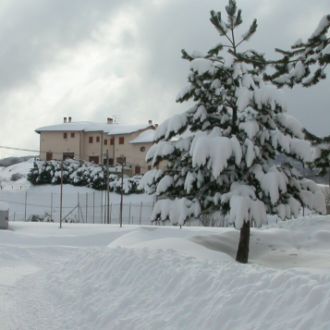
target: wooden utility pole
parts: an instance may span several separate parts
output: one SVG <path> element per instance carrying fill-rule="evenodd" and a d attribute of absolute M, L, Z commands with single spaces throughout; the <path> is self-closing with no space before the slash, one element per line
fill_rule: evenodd
<path fill-rule="evenodd" d="M 63 159 L 61 162 L 61 177 L 60 194 L 60 228 L 62 228 L 62 216 L 63 200 Z"/>
<path fill-rule="evenodd" d="M 85 214 L 85 223 L 89 222 L 88 221 L 88 194 L 86 191 L 86 199 Z"/>
<path fill-rule="evenodd" d="M 120 227 L 122 227 L 123 217 L 123 184 L 124 168 L 124 159 L 125 159 L 123 155 L 120 157 L 121 167 L 121 192 L 120 209 Z"/>
<path fill-rule="evenodd" d="M 25 193 L 25 208 L 24 217 L 24 221 L 27 221 L 27 190 Z"/>
<path fill-rule="evenodd" d="M 109 224 L 110 224 L 110 211 L 109 209 L 110 199 L 109 176 L 109 153 L 107 149 L 106 154 L 106 190 L 107 194 L 106 199 L 106 223 Z"/>
<path fill-rule="evenodd" d="M 92 203 L 93 207 L 93 214 L 92 212 L 93 225 L 95 222 L 95 193 L 93 190 L 93 196 L 92 194 L 93 200 L 93 205 Z"/>
<path fill-rule="evenodd" d="M 53 220 L 53 192 L 51 192 L 51 203 L 50 218 L 51 223 Z"/>

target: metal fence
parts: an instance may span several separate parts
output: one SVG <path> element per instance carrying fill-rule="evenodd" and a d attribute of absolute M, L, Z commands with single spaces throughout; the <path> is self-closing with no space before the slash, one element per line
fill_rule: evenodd
<path fill-rule="evenodd" d="M 63 193 L 62 220 L 65 222 L 90 223 L 97 223 L 101 224 L 108 223 L 117 224 L 120 220 L 120 196 L 116 194 L 111 194 L 109 204 L 107 202 L 107 193 L 102 191 L 91 192 Z M 0 201 L 7 203 L 9 206 L 9 221 L 50 221 L 59 222 L 60 218 L 60 194 L 52 192 L 42 192 L 0 190 Z M 124 197 L 123 208 L 123 224 L 150 224 L 150 217 L 154 202 L 143 200 L 143 195 L 133 197 L 129 195 Z M 107 210 L 109 207 L 109 217 L 107 217 Z"/>
<path fill-rule="evenodd" d="M 59 222 L 60 218 L 60 192 L 49 192 L 49 190 L 24 190 L 25 187 L 14 186 L 12 190 L 7 188 L 0 191 L 0 201 L 7 203 L 9 207 L 9 221 L 50 221 Z M 109 204 L 107 202 L 107 194 L 105 191 L 83 192 L 72 192 L 64 192 L 63 197 L 62 218 L 64 222 L 107 224 L 107 210 L 109 207 L 109 223 L 114 224 L 119 224 L 120 218 L 120 195 L 111 193 Z M 147 199 L 146 195 L 128 195 L 124 196 L 123 209 L 123 224 L 150 224 L 150 218 L 154 204 L 154 201 Z M 328 215 L 330 212 L 330 188 L 323 185 L 322 189 L 326 197 Z M 202 225 L 213 226 L 224 226 L 222 224 L 202 221 Z M 301 215 L 308 215 L 309 213 L 304 213 Z"/>

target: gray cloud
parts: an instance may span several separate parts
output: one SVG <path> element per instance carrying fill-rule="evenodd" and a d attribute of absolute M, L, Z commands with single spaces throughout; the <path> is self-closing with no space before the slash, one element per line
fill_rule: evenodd
<path fill-rule="evenodd" d="M 185 84 L 189 66 L 181 58 L 180 49 L 205 51 L 218 42 L 218 35 L 209 22 L 210 9 L 222 10 L 228 1 L 210 0 L 142 0 L 138 1 L 102 0 L 31 0 L 25 1 L 11 0 L 0 4 L 0 82 L 1 110 L 3 127 L 0 133 L 3 142 L 9 145 L 38 147 L 38 136 L 33 132 L 36 127 L 51 124 L 70 114 L 77 120 L 103 120 L 109 115 L 114 115 L 122 121 L 138 122 L 153 119 L 159 122 L 179 111 L 183 111 L 188 106 L 175 104 L 175 97 Z M 256 17 L 260 26 L 249 46 L 265 52 L 270 56 L 274 56 L 273 47 L 286 48 L 299 37 L 307 37 L 313 30 L 322 16 L 330 12 L 329 0 L 318 0 L 316 4 L 306 0 L 278 1 L 264 0 L 240 0 L 239 5 L 243 10 L 244 21 L 248 24 Z M 330 79 L 311 89 L 284 91 L 288 100 L 289 112 L 298 117 L 306 127 L 318 134 L 330 134 L 327 124 L 330 120 L 330 113 L 327 109 Z M 13 135 L 14 130 L 21 133 Z"/>
<path fill-rule="evenodd" d="M 6 89 L 16 86 L 22 83 L 30 83 L 36 75 L 44 70 L 55 60 L 59 51 L 64 48 L 73 48 L 81 42 L 92 37 L 93 31 L 101 24 L 105 21 L 111 19 L 111 17 L 121 4 L 121 1 L 94 0 L 86 0 L 82 1 L 76 0 L 59 0 L 55 1 L 49 0 L 31 0 L 27 1 L 13 1 L 1 11 L 0 19 L 1 23 L 0 34 L 0 42 L 2 46 L 0 53 L 0 89 Z"/>

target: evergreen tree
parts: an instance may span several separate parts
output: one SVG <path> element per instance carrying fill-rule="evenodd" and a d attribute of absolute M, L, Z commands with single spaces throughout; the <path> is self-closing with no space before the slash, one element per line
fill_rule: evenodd
<path fill-rule="evenodd" d="M 316 167 L 320 170 L 319 175 L 322 176 L 328 176 L 328 183 L 330 188 L 330 144 L 329 142 L 325 142 L 320 145 L 319 144 L 320 151 L 320 155 L 316 159 L 314 163 Z"/>
<path fill-rule="evenodd" d="M 287 164 L 280 166 L 275 165 L 274 158 L 281 153 L 303 162 L 312 161 L 311 144 L 304 140 L 303 128 L 296 119 L 286 113 L 286 108 L 271 81 L 280 75 L 266 76 L 266 70 L 271 63 L 265 59 L 263 55 L 254 50 L 240 51 L 256 31 L 257 27 L 256 19 L 241 37 L 237 39 L 237 29 L 242 23 L 242 15 L 234 0 L 229 0 L 226 10 L 227 20 L 223 20 L 220 12 L 211 11 L 211 22 L 218 32 L 223 42 L 208 51 L 205 55 L 182 52 L 184 58 L 190 62 L 190 73 L 188 77 L 188 85 L 178 97 L 178 102 L 193 100 L 194 106 L 184 113 L 167 120 L 156 131 L 155 143 L 147 154 L 147 160 L 157 167 L 165 160 L 167 169 L 152 170 L 143 177 L 144 186 L 159 197 L 152 214 L 153 221 L 162 221 L 169 220 L 173 223 L 182 225 L 187 220 L 206 214 L 218 217 L 220 223 L 232 223 L 240 232 L 240 238 L 236 260 L 245 264 L 248 260 L 250 231 L 250 225 L 261 226 L 266 220 L 266 214 L 277 214 L 283 219 L 297 216 L 301 207 L 305 206 L 323 213 L 325 209 L 324 197 L 315 183 L 305 179 L 293 168 Z M 275 68 L 280 67 L 280 63 L 276 63 Z"/>
<path fill-rule="evenodd" d="M 328 183 L 330 188 L 330 136 L 325 137 L 321 138 L 314 135 L 307 131 L 306 132 L 306 136 L 311 142 L 318 150 L 318 153 L 314 161 L 312 162 L 311 167 L 315 168 L 319 170 L 319 175 L 322 176 L 328 176 Z"/>

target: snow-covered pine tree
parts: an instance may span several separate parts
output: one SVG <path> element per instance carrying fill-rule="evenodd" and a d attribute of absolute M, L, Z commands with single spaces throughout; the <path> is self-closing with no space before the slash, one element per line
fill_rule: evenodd
<path fill-rule="evenodd" d="M 308 138 L 312 143 L 318 150 L 318 153 L 311 165 L 311 167 L 318 169 L 319 173 L 317 173 L 321 176 L 328 176 L 328 181 L 329 187 L 330 189 L 330 136 L 325 137 L 321 138 L 314 135 L 308 132 L 307 131 L 308 137 Z"/>
<path fill-rule="evenodd" d="M 303 128 L 296 119 L 286 113 L 286 108 L 275 87 L 264 79 L 267 62 L 257 51 L 239 51 L 256 31 L 258 23 L 254 20 L 247 32 L 237 39 L 237 28 L 242 22 L 241 10 L 238 11 L 235 0 L 230 0 L 226 7 L 227 21 L 224 22 L 220 12 L 211 11 L 211 21 L 224 42 L 211 49 L 206 55 L 183 53 L 183 57 L 190 62 L 189 84 L 178 97 L 179 102 L 193 100 L 195 105 L 186 112 L 169 119 L 159 126 L 156 132 L 155 143 L 146 156 L 155 167 L 165 160 L 167 165 L 165 169 L 154 169 L 147 173 L 143 180 L 145 186 L 159 197 L 152 214 L 153 221 L 163 221 L 169 219 L 172 223 L 181 225 L 187 220 L 205 213 L 216 214 L 220 222 L 231 223 L 241 231 L 236 260 L 245 264 L 248 260 L 250 231 L 250 225 L 261 226 L 266 220 L 266 214 L 277 214 L 283 219 L 298 215 L 300 209 L 303 205 L 323 213 L 325 209 L 324 197 L 315 183 L 305 179 L 290 165 L 284 164 L 280 166 L 275 164 L 275 157 L 280 153 L 304 162 L 312 159 L 312 151 L 310 143 L 304 140 Z"/>
<path fill-rule="evenodd" d="M 315 159 L 314 163 L 316 168 L 320 169 L 319 175 L 322 176 L 328 176 L 328 183 L 330 188 L 330 143 L 329 141 L 325 141 L 323 142 L 318 145 L 320 152 L 319 156 Z"/>

